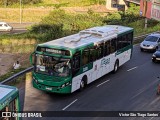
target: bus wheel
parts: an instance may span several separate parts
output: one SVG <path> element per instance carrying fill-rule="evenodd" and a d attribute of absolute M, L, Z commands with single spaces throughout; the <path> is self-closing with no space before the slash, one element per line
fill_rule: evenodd
<path fill-rule="evenodd" d="M 82 91 L 84 89 L 85 85 L 85 84 L 84 80 L 81 80 L 80 85 L 80 91 Z"/>
<path fill-rule="evenodd" d="M 116 61 L 114 67 L 113 73 L 116 73 L 118 70 L 119 65 L 118 61 Z"/>

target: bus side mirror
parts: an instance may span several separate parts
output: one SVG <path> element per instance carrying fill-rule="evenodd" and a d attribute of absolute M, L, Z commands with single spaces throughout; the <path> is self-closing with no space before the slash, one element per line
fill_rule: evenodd
<path fill-rule="evenodd" d="M 35 52 L 33 52 L 30 56 L 30 63 L 33 65 L 35 65 Z"/>

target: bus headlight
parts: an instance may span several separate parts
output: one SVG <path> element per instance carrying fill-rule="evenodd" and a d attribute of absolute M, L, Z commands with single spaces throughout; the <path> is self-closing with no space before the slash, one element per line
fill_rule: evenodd
<path fill-rule="evenodd" d="M 66 86 L 70 85 L 70 82 L 68 82 L 65 84 Z"/>
<path fill-rule="evenodd" d="M 64 84 L 60 87 L 63 88 L 65 87 L 65 84 Z"/>
<path fill-rule="evenodd" d="M 38 79 L 37 81 L 33 76 L 33 80 L 37 83 L 38 83 Z"/>
<path fill-rule="evenodd" d="M 68 82 L 62 85 L 61 86 L 60 88 L 63 88 L 67 86 L 71 85 L 70 82 Z"/>

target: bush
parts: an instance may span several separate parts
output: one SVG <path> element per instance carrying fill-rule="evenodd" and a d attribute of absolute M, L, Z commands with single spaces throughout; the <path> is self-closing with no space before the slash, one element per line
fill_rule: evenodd
<path fill-rule="evenodd" d="M 33 27 L 29 30 L 30 32 L 31 33 L 35 35 L 36 33 L 36 38 L 42 41 L 47 41 L 52 39 L 56 39 L 62 36 L 62 31 L 63 25 L 61 24 L 41 24 L 37 25 L 31 26 Z"/>
<path fill-rule="evenodd" d="M 56 32 L 57 33 L 62 32 L 62 24 L 57 25 L 53 24 L 40 24 L 32 26 L 32 29 L 31 27 L 30 32 L 34 33 L 39 34 L 50 32 L 53 31 L 51 32 Z"/>

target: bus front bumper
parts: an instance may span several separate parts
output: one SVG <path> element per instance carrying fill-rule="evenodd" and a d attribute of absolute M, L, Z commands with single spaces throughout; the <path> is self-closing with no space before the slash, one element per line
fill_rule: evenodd
<path fill-rule="evenodd" d="M 57 87 L 59 86 L 50 86 L 42 84 L 41 84 L 37 82 L 33 79 L 32 81 L 33 85 L 33 87 L 43 91 L 51 92 L 56 93 L 71 93 L 71 84 L 69 84 L 65 86 Z"/>

